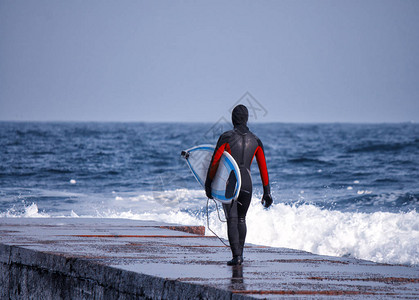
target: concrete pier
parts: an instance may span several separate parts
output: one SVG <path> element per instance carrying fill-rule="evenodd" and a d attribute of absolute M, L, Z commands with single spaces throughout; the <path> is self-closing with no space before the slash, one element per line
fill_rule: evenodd
<path fill-rule="evenodd" d="M 296 250 L 249 245 L 245 250 L 245 261 L 242 267 L 228 267 L 225 262 L 231 258 L 230 251 L 215 237 L 205 236 L 203 227 L 179 226 L 154 222 L 113 219 L 54 218 L 40 219 L 16 218 L 1 218 L 0 223 L 0 299 L 233 299 L 276 298 L 343 299 L 347 298 L 372 299 L 419 299 L 419 268 L 399 265 L 389 265 L 354 259 L 322 256 Z"/>

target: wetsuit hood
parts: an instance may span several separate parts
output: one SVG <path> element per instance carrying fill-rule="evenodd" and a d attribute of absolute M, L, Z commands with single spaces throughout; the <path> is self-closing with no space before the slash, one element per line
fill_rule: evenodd
<path fill-rule="evenodd" d="M 240 131 L 246 131 L 248 130 L 247 126 L 248 116 L 248 111 L 247 107 L 241 104 L 235 107 L 232 112 L 232 122 L 235 128 L 240 129 L 245 129 Z"/>

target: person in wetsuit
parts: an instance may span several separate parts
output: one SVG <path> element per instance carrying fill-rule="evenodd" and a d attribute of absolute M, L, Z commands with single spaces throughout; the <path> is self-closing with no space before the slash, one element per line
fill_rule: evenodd
<path fill-rule="evenodd" d="M 207 197 L 212 199 L 211 190 L 212 181 L 216 173 L 223 152 L 226 151 L 234 158 L 240 168 L 241 180 L 241 188 L 237 200 L 223 206 L 227 221 L 228 237 L 233 257 L 234 258 L 226 263 L 229 265 L 241 265 L 243 261 L 243 251 L 247 230 L 245 217 L 251 201 L 252 195 L 252 183 L 250 167 L 254 157 L 256 156 L 263 185 L 263 192 L 262 203 L 267 209 L 273 202 L 270 192 L 270 188 L 269 179 L 263 145 L 259 138 L 249 130 L 247 126 L 248 116 L 248 111 L 245 105 L 238 105 L 233 109 L 232 116 L 232 121 L 234 129 L 223 133 L 219 138 L 209 167 L 205 184 L 205 188 Z"/>

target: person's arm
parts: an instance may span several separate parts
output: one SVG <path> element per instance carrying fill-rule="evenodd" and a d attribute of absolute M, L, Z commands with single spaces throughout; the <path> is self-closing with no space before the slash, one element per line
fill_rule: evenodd
<path fill-rule="evenodd" d="M 257 161 L 263 186 L 263 192 L 264 190 L 263 196 L 261 201 L 263 205 L 267 208 L 272 204 L 273 200 L 270 193 L 269 175 L 268 174 L 266 160 L 264 152 L 264 150 L 262 142 L 258 139 L 258 146 L 255 152 L 255 154 Z"/>
<path fill-rule="evenodd" d="M 207 197 L 211 199 L 213 198 L 211 194 L 211 186 L 213 178 L 214 178 L 218 168 L 222 154 L 225 151 L 231 152 L 229 151 L 230 149 L 229 145 L 225 140 L 225 139 L 222 134 L 219 139 L 218 141 L 215 149 L 208 169 L 207 176 L 205 184 L 205 189 Z"/>

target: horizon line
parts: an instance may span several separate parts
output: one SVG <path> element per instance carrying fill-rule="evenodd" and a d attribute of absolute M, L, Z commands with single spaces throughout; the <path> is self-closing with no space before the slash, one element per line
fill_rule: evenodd
<path fill-rule="evenodd" d="M 197 124 L 211 124 L 216 123 L 220 120 L 212 121 L 175 121 L 171 120 L 167 121 L 152 121 L 136 120 L 118 121 L 114 120 L 110 121 L 98 120 L 9 120 L 5 119 L 5 120 L 0 119 L 0 123 L 61 123 L 148 123 L 152 124 L 159 123 L 176 124 L 174 123 Z M 248 124 L 312 124 L 376 124 L 417 124 L 418 121 L 411 120 L 409 121 L 249 121 Z"/>

